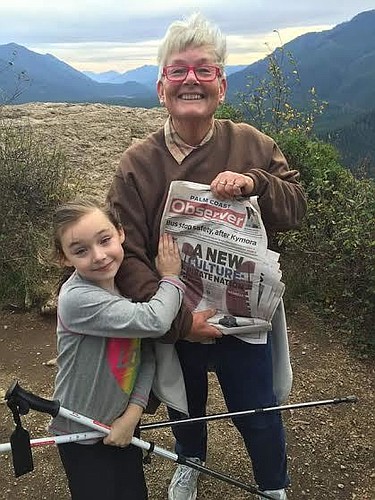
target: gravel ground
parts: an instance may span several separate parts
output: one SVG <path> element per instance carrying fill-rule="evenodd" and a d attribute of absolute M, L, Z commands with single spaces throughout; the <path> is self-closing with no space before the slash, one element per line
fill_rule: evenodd
<path fill-rule="evenodd" d="M 287 497 L 291 500 L 304 498 L 314 500 L 369 500 L 375 498 L 374 437 L 374 369 L 370 359 L 356 357 L 335 331 L 331 331 L 305 308 L 299 308 L 298 313 L 289 314 L 291 351 L 294 373 L 294 385 L 289 403 L 324 400 L 354 394 L 359 398 L 357 403 L 297 410 L 283 412 L 287 432 L 289 465 L 292 484 Z M 0 392 L 4 393 L 14 378 L 18 379 L 22 386 L 44 397 L 51 397 L 55 368 L 46 364 L 55 354 L 54 319 L 30 313 L 2 313 L 0 317 Z M 66 481 L 55 447 L 49 446 L 33 450 L 35 470 L 30 474 L 14 479 L 11 454 L 0 455 L 0 498 L 6 500 L 28 499 L 32 500 L 69 499 Z M 209 452 L 207 466 L 249 484 L 253 484 L 251 468 L 240 437 L 229 419 L 209 423 Z M 155 455 L 150 465 L 145 466 L 151 500 L 167 500 L 166 492 L 175 464 Z M 198 500 L 215 500 L 221 498 L 239 500 L 254 498 L 251 494 L 211 477 L 201 476 L 199 487 Z M 23 420 L 32 437 L 42 437 L 45 433 L 47 417 L 32 411 Z M 209 414 L 225 411 L 225 406 L 214 374 L 210 374 Z M 164 430 L 143 432 L 143 439 L 152 441 L 166 449 L 173 450 L 173 440 L 169 428 Z M 0 404 L 0 442 L 8 442 L 13 426 L 11 415 L 5 404 Z M 145 417 L 144 422 L 167 419 L 162 407 L 155 416 Z"/>
<path fill-rule="evenodd" d="M 322 400 L 354 394 L 359 398 L 356 404 L 319 407 L 308 409 L 289 411 L 283 413 L 287 433 L 289 466 L 292 483 L 287 496 L 291 500 L 375 500 L 374 421 L 374 369 L 372 360 L 356 356 L 341 334 L 315 317 L 308 309 L 301 307 L 288 314 L 290 343 L 294 376 L 294 383 L 289 403 Z M 93 104 L 32 103 L 24 105 L 3 107 L 2 118 L 15 124 L 28 123 L 51 145 L 62 147 L 67 159 L 86 180 L 89 194 L 101 198 L 105 195 L 122 152 L 131 144 L 162 125 L 166 117 L 166 110 L 158 108 L 150 110 Z M 51 397 L 56 368 L 46 363 L 55 356 L 54 319 L 30 313 L 2 312 L 0 317 L 0 399 L 14 378 L 18 379 L 22 386 L 44 397 Z M 55 447 L 44 447 L 33 450 L 35 471 L 20 478 L 14 479 L 11 454 L 0 455 L 0 500 L 65 500 L 69 498 L 65 477 Z M 240 437 L 229 420 L 209 423 L 209 450 L 207 466 L 249 484 L 253 484 L 251 468 Z M 176 464 L 155 456 L 151 464 L 145 466 L 150 500 L 167 500 L 166 491 Z M 207 476 L 201 476 L 199 487 L 198 500 L 240 500 L 255 498 L 251 494 Z M 32 411 L 23 420 L 32 437 L 43 437 L 48 418 Z M 225 412 L 225 406 L 214 374 L 210 375 L 209 413 Z M 8 442 L 13 428 L 12 418 L 5 404 L 0 404 L 0 442 Z M 169 429 L 144 433 L 142 437 L 168 449 L 173 450 L 173 439 Z M 145 418 L 145 421 L 166 419 L 165 411 L 161 408 L 155 416 Z"/>

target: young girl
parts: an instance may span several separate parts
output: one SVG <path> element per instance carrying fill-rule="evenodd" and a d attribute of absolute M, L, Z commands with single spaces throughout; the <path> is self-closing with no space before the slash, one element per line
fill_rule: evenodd
<path fill-rule="evenodd" d="M 123 244 L 125 240 L 125 234 L 117 216 L 110 207 L 101 207 L 91 201 L 69 202 L 58 208 L 54 216 L 54 252 L 61 265 L 76 269 L 71 277 L 62 285 L 58 298 L 57 325 L 58 371 L 55 384 L 54 398 L 59 400 L 62 406 L 111 426 L 110 434 L 101 441 L 87 444 L 73 443 L 59 445 L 60 456 L 67 475 L 73 500 L 147 500 L 147 491 L 143 473 L 141 449 L 129 445 L 148 399 L 155 372 L 155 364 L 151 342 L 140 338 L 158 338 L 167 332 L 180 307 L 185 287 L 178 277 L 181 267 L 178 245 L 166 234 L 160 238 L 155 268 L 161 277 L 158 290 L 149 302 L 135 303 L 119 294 L 115 284 L 115 277 L 124 256 Z M 86 427 L 61 417 L 55 417 L 50 426 L 51 433 L 60 434 L 87 431 Z"/>

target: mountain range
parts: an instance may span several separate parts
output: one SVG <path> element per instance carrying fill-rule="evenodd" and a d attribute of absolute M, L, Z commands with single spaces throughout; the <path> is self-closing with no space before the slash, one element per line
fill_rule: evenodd
<path fill-rule="evenodd" d="M 300 83 L 293 91 L 297 100 L 307 93 L 308 88 L 315 87 L 319 97 L 327 101 L 333 107 L 346 106 L 350 111 L 359 112 L 368 111 L 369 102 L 375 103 L 375 9 L 357 15 L 351 21 L 340 24 L 332 29 L 318 33 L 308 33 L 298 37 L 275 51 L 276 58 L 280 61 L 284 54 L 291 53 L 293 60 L 293 66 L 285 68 L 287 73 L 297 67 Z M 263 59 L 228 77 L 228 92 L 229 98 L 233 98 L 236 92 L 244 90 L 250 76 L 256 80 L 261 80 L 267 72 L 267 60 Z"/>
<path fill-rule="evenodd" d="M 54 56 L 50 54 L 41 55 L 15 43 L 0 45 L 0 102 L 10 102 L 14 104 L 30 102 L 101 102 L 121 104 L 131 106 L 153 107 L 159 104 L 156 93 L 156 82 L 158 74 L 158 66 L 147 65 L 122 73 L 111 71 L 102 73 L 80 72 Z M 226 68 L 227 74 L 243 69 L 246 65 L 237 65 Z"/>
<path fill-rule="evenodd" d="M 351 136 L 356 137 L 355 154 L 342 153 L 352 162 L 359 159 L 358 155 L 370 157 L 375 165 L 375 147 L 373 137 L 375 111 L 375 9 L 358 14 L 350 21 L 338 25 L 330 30 L 302 35 L 286 44 L 280 49 L 276 49 L 273 54 L 280 63 L 285 54 L 292 54 L 293 65 L 284 64 L 283 70 L 288 78 L 297 67 L 299 83 L 293 90 L 293 98 L 297 104 L 303 106 L 308 95 L 308 90 L 314 87 L 319 98 L 328 102 L 328 107 L 317 125 L 318 133 L 328 137 L 343 150 L 347 151 Z M 103 73 L 81 72 L 50 54 L 41 55 L 15 43 L 0 45 L 0 102 L 22 103 L 35 101 L 46 102 L 101 102 L 131 106 L 152 107 L 158 105 L 155 87 L 157 66 L 147 65 L 122 73 L 111 71 Z M 227 101 L 235 103 L 239 92 L 246 92 L 249 78 L 259 82 L 267 75 L 269 59 L 265 58 L 247 66 L 228 66 L 226 70 L 228 77 Z"/>
<path fill-rule="evenodd" d="M 121 102 L 128 105 L 134 105 L 134 99 L 138 105 L 141 100 L 147 108 L 157 104 L 156 95 L 146 86 L 139 82 L 131 81 L 118 84 L 104 82 L 104 83 L 97 82 L 50 54 L 41 55 L 15 43 L 11 43 L 4 45 L 0 45 L 0 103 L 9 101 L 13 104 L 32 102 Z"/>
<path fill-rule="evenodd" d="M 154 65 L 144 65 L 140 67 L 121 73 L 114 71 L 108 71 L 100 73 L 85 71 L 83 73 L 95 81 L 103 83 L 122 83 L 131 81 L 135 81 L 143 84 L 153 89 L 158 76 L 158 66 Z M 226 75 L 228 76 L 247 67 L 247 65 L 230 65 L 226 67 Z"/>

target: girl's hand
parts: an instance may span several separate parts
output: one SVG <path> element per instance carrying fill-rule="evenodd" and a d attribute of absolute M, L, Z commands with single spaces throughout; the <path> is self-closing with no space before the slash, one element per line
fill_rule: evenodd
<path fill-rule="evenodd" d="M 129 445 L 134 434 L 134 431 L 143 413 L 143 409 L 139 406 L 133 403 L 130 403 L 124 413 L 120 417 L 113 421 L 110 432 L 103 440 L 103 444 L 121 447 L 125 447 Z"/>
<path fill-rule="evenodd" d="M 156 267 L 159 273 L 162 277 L 167 276 L 174 275 L 178 276 L 181 271 L 181 259 L 180 254 L 177 243 L 170 234 L 164 233 L 159 240 L 158 251 L 158 255 L 156 258 Z"/>
<path fill-rule="evenodd" d="M 254 186 L 254 180 L 249 176 L 230 171 L 225 171 L 220 173 L 219 173 L 211 183 L 210 188 L 215 197 L 219 199 L 231 199 L 237 196 L 249 196 L 253 194 Z"/>

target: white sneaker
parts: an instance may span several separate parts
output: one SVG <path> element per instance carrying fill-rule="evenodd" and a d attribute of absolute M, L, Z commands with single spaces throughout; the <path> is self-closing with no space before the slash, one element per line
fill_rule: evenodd
<path fill-rule="evenodd" d="M 171 481 L 168 490 L 168 500 L 195 500 L 197 497 L 197 483 L 198 477 L 200 473 L 199 471 L 188 466 L 179 464 L 177 468 Z M 197 463 L 202 464 L 203 462 L 198 458 L 190 458 L 188 459 Z"/>
<path fill-rule="evenodd" d="M 270 496 L 276 500 L 287 500 L 285 489 L 280 489 L 278 490 L 265 490 L 264 493 Z M 260 500 L 264 500 L 263 497 L 262 497 L 258 495 L 258 499 Z"/>

